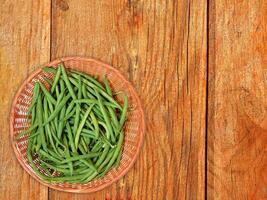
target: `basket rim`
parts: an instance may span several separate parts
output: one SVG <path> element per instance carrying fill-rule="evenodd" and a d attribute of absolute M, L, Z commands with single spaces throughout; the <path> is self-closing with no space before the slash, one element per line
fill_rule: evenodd
<path fill-rule="evenodd" d="M 10 112 L 10 138 L 13 149 L 17 159 L 24 170 L 31 176 L 40 183 L 50 188 L 61 191 L 75 193 L 90 193 L 98 191 L 103 189 L 118 181 L 120 179 L 125 176 L 127 172 L 131 169 L 136 161 L 139 154 L 144 141 L 145 127 L 145 122 L 144 111 L 139 97 L 135 89 L 131 83 L 122 75 L 120 71 L 110 65 L 96 59 L 83 57 L 79 56 L 70 56 L 66 57 L 58 58 L 45 64 L 41 65 L 41 67 L 33 71 L 23 82 L 17 91 L 13 99 Z M 140 125 L 140 131 L 138 131 L 139 137 L 140 139 L 138 140 L 136 153 L 135 153 L 130 162 L 128 166 L 115 177 L 109 181 L 102 184 L 98 186 L 90 188 L 67 188 L 65 189 L 56 185 L 51 184 L 46 182 L 37 176 L 31 169 L 27 167 L 28 165 L 23 162 L 19 157 L 21 156 L 16 147 L 16 143 L 14 139 L 14 132 L 13 127 L 15 108 L 18 98 L 20 94 L 25 87 L 27 83 L 39 73 L 41 72 L 43 66 L 53 66 L 61 62 L 68 61 L 71 60 L 76 60 L 84 62 L 94 62 L 99 65 L 101 65 L 105 68 L 114 71 L 114 73 L 127 83 L 127 87 L 131 90 L 131 94 L 135 97 L 138 109 L 140 109 L 141 122 Z"/>

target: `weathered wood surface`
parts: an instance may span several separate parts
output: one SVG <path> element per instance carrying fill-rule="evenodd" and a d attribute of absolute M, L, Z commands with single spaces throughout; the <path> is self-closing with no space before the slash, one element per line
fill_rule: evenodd
<path fill-rule="evenodd" d="M 266 80 L 267 70 L 267 2 L 263 0 L 231 1 L 218 0 L 210 1 L 209 16 L 209 70 L 208 141 L 208 199 L 228 199 L 267 199 L 267 114 L 266 112 L 267 84 Z"/>
<path fill-rule="evenodd" d="M 76 1 L 70 0 L 4 1 L 0 5 L 0 123 L 2 136 L 0 143 L 0 199 L 144 199 L 204 199 L 205 195 L 210 199 L 267 199 L 267 158 L 266 154 L 267 144 L 266 94 L 267 38 L 267 3 L 263 0 L 249 1 L 189 0 L 172 1 L 148 0 L 112 0 L 92 1 L 84 0 Z M 95 58 L 112 65 L 117 68 L 132 82 L 140 96 L 145 111 L 147 128 L 144 145 L 135 165 L 124 178 L 104 190 L 91 194 L 73 194 L 55 191 L 42 186 L 31 178 L 22 169 L 17 162 L 10 144 L 9 135 L 9 111 L 15 93 L 24 79 L 41 64 L 59 57 L 76 55 Z"/>

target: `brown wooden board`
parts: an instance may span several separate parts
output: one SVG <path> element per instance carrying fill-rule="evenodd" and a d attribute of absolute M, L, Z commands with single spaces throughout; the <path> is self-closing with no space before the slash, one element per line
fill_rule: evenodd
<path fill-rule="evenodd" d="M 96 58 L 112 65 L 118 69 L 132 82 L 140 96 L 145 112 L 147 129 L 143 147 L 135 165 L 125 177 L 115 184 L 101 191 L 91 194 L 71 194 L 49 190 L 50 199 L 172 199 L 204 199 L 205 157 L 205 122 L 206 100 L 207 36 L 207 1 L 196 1 L 132 1 L 90 1 L 86 0 L 76 1 L 60 1 L 53 1 L 52 10 L 52 59 L 64 56 L 76 55 Z"/>
<path fill-rule="evenodd" d="M 219 199 L 223 200 L 228 199 L 267 199 L 267 116 L 266 109 L 267 85 L 266 81 L 267 71 L 267 3 L 263 0 L 232 1 L 218 0 L 210 1 L 209 14 L 209 80 L 208 121 L 208 199 Z"/>
<path fill-rule="evenodd" d="M 51 4 L 50 0 L 37 0 L 23 1 L 15 0 L 9 1 L 5 0 L 0 3 L 0 131 L 1 135 L 0 144 L 0 199 L 6 200 L 25 199 L 25 200 L 32 199 L 48 200 L 48 188 L 41 185 L 27 174 L 22 168 L 16 158 L 11 145 L 9 131 L 9 116 L 13 98 L 19 87 L 29 74 L 39 65 L 49 61 L 50 57 L 50 14 Z"/>

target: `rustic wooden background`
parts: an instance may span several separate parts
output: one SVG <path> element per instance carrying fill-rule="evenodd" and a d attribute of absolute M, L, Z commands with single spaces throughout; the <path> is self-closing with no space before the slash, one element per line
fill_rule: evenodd
<path fill-rule="evenodd" d="M 67 200 L 82 199 L 143 200 L 152 199 L 218 199 L 222 200 L 233 199 L 267 199 L 267 32 L 267 0 L 97 0 L 26 0 L 1 0 L 0 5 L 0 170 L 0 199 L 50 200 L 59 199 Z M 140 96 L 145 111 L 147 128 L 144 145 L 135 165 L 124 178 L 104 190 L 91 194 L 73 194 L 55 191 L 41 185 L 30 177 L 19 165 L 12 150 L 9 138 L 9 115 L 11 103 L 15 93 L 25 78 L 42 64 L 59 57 L 75 55 L 96 58 L 112 65 L 117 68 L 132 82 Z"/>

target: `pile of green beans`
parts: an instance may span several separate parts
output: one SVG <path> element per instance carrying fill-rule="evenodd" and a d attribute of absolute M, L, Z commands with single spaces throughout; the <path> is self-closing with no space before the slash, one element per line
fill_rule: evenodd
<path fill-rule="evenodd" d="M 42 68 L 44 72 L 53 74 L 53 80 L 46 79 L 46 82 L 51 86 L 47 87 L 40 81 L 35 83 L 32 101 L 29 111 L 31 116 L 31 126 L 16 137 L 18 139 L 28 134 L 27 158 L 33 170 L 43 179 L 50 182 L 86 183 L 95 179 L 102 177 L 112 168 L 118 166 L 122 155 L 124 137 L 123 128 L 127 118 L 128 102 L 128 97 L 124 93 L 124 101 L 122 106 L 115 99 L 108 81 L 105 76 L 103 84 L 93 77 L 78 71 L 72 70 L 66 70 L 62 62 L 57 68 L 49 67 Z M 41 172 L 39 168 L 43 169 L 46 172 Z M 38 162 L 34 162 L 36 155 Z"/>

